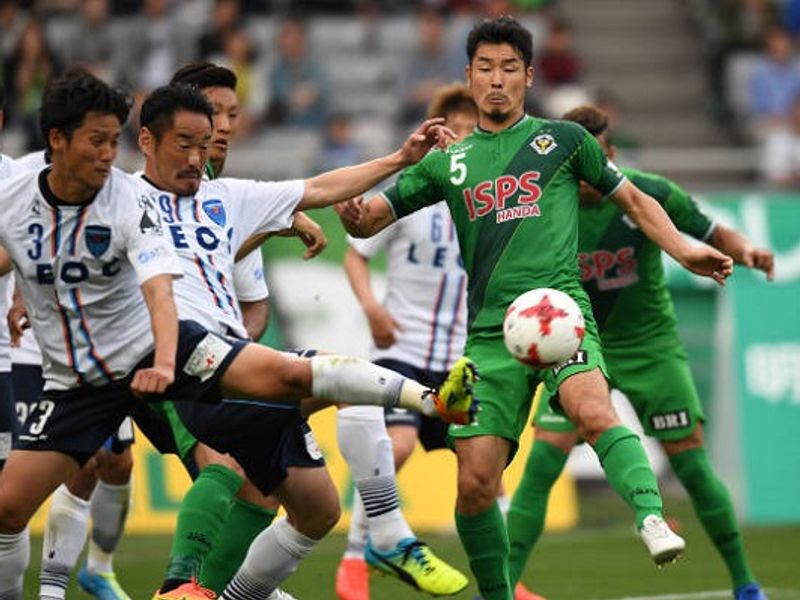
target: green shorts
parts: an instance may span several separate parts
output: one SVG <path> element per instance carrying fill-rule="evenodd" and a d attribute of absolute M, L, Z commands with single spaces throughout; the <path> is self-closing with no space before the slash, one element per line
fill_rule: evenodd
<path fill-rule="evenodd" d="M 605 366 L 593 320 L 589 320 L 583 342 L 573 359 L 555 368 L 537 371 L 520 363 L 509 354 L 504 344 L 502 336 L 492 337 L 468 338 L 464 354 L 477 364 L 480 377 L 475 386 L 475 394 L 480 402 L 480 410 L 474 423 L 470 425 L 451 425 L 448 433 L 449 439 L 490 435 L 504 438 L 510 441 L 512 446 L 509 462 L 516 452 L 519 438 L 527 423 L 536 387 L 542 381 L 546 387 L 544 397 L 553 397 L 563 381 L 575 374 L 599 368 L 605 373 Z"/>
<path fill-rule="evenodd" d="M 194 465 L 192 452 L 198 441 L 189 431 L 180 418 L 173 402 L 169 401 L 149 402 L 136 411 L 135 421 L 159 452 L 163 454 L 176 454 L 187 466 Z"/>
<path fill-rule="evenodd" d="M 647 348 L 636 346 L 625 348 L 604 348 L 603 352 L 609 372 L 612 387 L 618 389 L 626 396 L 636 412 L 645 433 L 660 440 L 673 441 L 688 437 L 694 430 L 697 424 L 705 419 L 689 367 L 687 357 L 677 338 L 669 343 L 653 345 Z M 552 409 L 550 402 L 541 401 L 535 417 L 535 425 L 543 430 L 559 432 L 571 432 L 576 429 L 565 416 Z"/>

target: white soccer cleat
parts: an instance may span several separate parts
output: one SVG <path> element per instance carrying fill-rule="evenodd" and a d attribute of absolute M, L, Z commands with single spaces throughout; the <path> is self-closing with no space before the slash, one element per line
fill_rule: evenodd
<path fill-rule="evenodd" d="M 297 598 L 277 587 L 267 598 L 267 600 L 298 600 Z"/>
<path fill-rule="evenodd" d="M 664 519 L 656 515 L 649 515 L 644 519 L 642 527 L 639 531 L 640 536 L 657 566 L 674 562 L 682 555 L 686 545 L 685 540 L 672 531 Z"/>

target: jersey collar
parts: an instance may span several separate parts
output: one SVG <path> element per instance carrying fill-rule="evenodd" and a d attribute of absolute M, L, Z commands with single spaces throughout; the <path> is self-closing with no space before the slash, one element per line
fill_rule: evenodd
<path fill-rule="evenodd" d="M 56 196 L 49 185 L 47 178 L 48 173 L 52 170 L 52 166 L 50 164 L 40 171 L 38 178 L 38 186 L 40 191 L 46 202 L 55 208 L 70 207 L 81 207 L 90 205 L 96 198 L 100 190 L 96 191 L 89 199 L 81 203 L 71 203 L 63 200 Z"/>
<path fill-rule="evenodd" d="M 489 131 L 480 127 L 479 125 L 476 125 L 475 132 L 485 135 L 492 135 L 501 134 L 513 130 L 517 128 L 523 123 L 533 118 L 526 113 L 522 113 L 524 114 L 515 122 L 511 125 L 502 130 L 495 132 Z"/>

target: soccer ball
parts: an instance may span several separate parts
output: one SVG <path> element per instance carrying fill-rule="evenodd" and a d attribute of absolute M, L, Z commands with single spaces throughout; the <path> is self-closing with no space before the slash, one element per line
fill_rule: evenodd
<path fill-rule="evenodd" d="M 585 327 L 583 315 L 578 305 L 569 295 L 554 289 L 540 288 L 523 293 L 510 305 L 506 313 L 503 325 L 504 342 L 509 352 L 522 363 L 539 369 L 552 367 L 568 360 L 576 353 L 584 337 Z"/>

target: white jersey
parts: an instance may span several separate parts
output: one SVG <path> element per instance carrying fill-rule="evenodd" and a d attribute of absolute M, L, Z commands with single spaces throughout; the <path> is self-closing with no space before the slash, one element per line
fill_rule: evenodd
<path fill-rule="evenodd" d="M 371 360 L 394 359 L 424 369 L 440 372 L 448 370 L 463 351 L 466 335 L 466 274 L 464 270 L 454 226 L 446 202 L 440 202 L 401 219 L 370 239 L 348 238 L 351 245 L 362 257 L 371 258 L 384 248 L 387 253 L 387 291 L 383 304 L 403 330 L 395 333 L 396 343 L 387 349 L 372 348 Z"/>
<path fill-rule="evenodd" d="M 0 372 L 9 372 L 11 369 L 11 353 L 9 333 L 6 320 L 6 316 L 11 301 L 11 297 L 13 293 L 13 274 L 8 274 L 0 278 Z M 0 153 L 0 180 L 8 178 L 20 173 L 24 172 L 25 169 L 19 166 L 14 159 Z M 7 216 L 9 213 L 4 212 Z"/>
<path fill-rule="evenodd" d="M 212 180 L 203 180 L 197 193 L 191 197 L 181 197 L 150 187 L 155 190 L 163 224 L 183 265 L 184 277 L 175 283 L 174 291 L 180 319 L 192 319 L 211 331 L 247 338 L 234 286 L 234 260 L 236 252 L 252 234 L 286 229 L 291 226 L 295 210 L 304 193 L 304 182 L 300 180 L 284 182 L 262 182 L 251 180 L 220 178 Z M 239 300 L 261 299 L 258 293 L 248 296 L 248 291 L 240 290 Z M 250 261 L 259 260 L 260 253 L 254 252 L 255 258 Z M 263 279 L 263 267 L 260 274 Z"/>
<path fill-rule="evenodd" d="M 153 341 L 149 314 L 139 288 L 140 284 L 158 274 L 181 275 L 181 268 L 161 222 L 154 198 L 139 179 L 113 168 L 104 186 L 90 202 L 83 205 L 66 205 L 54 197 L 46 182 L 47 168 L 10 178 L 0 184 L 0 208 L 15 218 L 0 221 L 0 243 L 9 251 L 43 357 L 45 390 L 67 390 L 86 384 L 99 386 L 128 375 L 137 362 L 152 351 Z"/>
<path fill-rule="evenodd" d="M 15 159 L 15 162 L 22 168 L 28 170 L 40 170 L 45 167 L 48 163 L 46 152 L 45 150 L 40 150 L 38 151 L 31 152 Z"/>
<path fill-rule="evenodd" d="M 234 269 L 234 287 L 236 299 L 240 302 L 254 302 L 268 298 L 269 293 L 265 278 L 262 252 L 258 249 L 252 252 L 235 264 Z"/>

